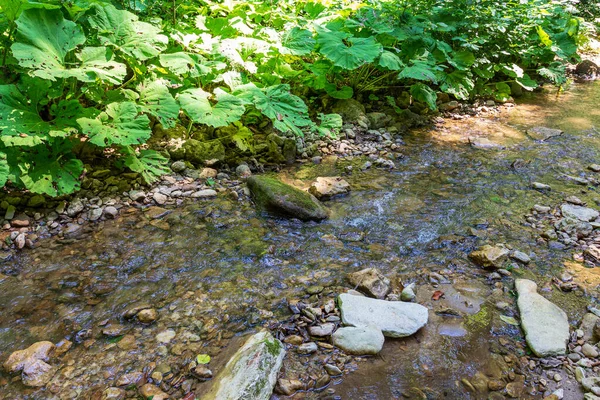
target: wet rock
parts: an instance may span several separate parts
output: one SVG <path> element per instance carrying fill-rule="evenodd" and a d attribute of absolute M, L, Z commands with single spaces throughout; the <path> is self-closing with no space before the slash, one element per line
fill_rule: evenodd
<path fill-rule="evenodd" d="M 317 344 L 313 342 L 308 342 L 310 343 L 305 343 L 298 346 L 297 352 L 300 354 L 310 354 L 316 352 L 318 349 Z"/>
<path fill-rule="evenodd" d="M 526 253 L 516 250 L 510 253 L 511 258 L 524 264 L 527 264 L 531 262 L 531 259 Z"/>
<path fill-rule="evenodd" d="M 569 336 L 569 326 L 566 313 L 558 307 L 537 293 L 537 285 L 532 281 L 524 279 L 516 279 L 515 284 L 516 290 L 518 294 L 518 305 L 521 317 L 521 324 L 526 335 L 526 339 L 527 343 L 533 352 L 539 357 L 543 357 L 564 354 Z"/>
<path fill-rule="evenodd" d="M 479 137 L 471 137 L 468 139 L 471 146 L 478 149 L 486 150 L 490 150 L 494 149 L 497 150 L 504 149 L 505 147 L 499 143 L 493 142 L 487 138 Z"/>
<path fill-rule="evenodd" d="M 46 385 L 52 378 L 56 372 L 56 368 L 39 359 L 25 365 L 22 372 L 22 381 L 26 386 L 35 387 L 41 387 Z"/>
<path fill-rule="evenodd" d="M 141 381 L 145 375 L 141 372 L 131 372 L 120 376 L 116 383 L 117 386 L 127 386 L 134 385 Z"/>
<path fill-rule="evenodd" d="M 294 379 L 279 379 L 277 382 L 277 391 L 282 394 L 289 396 L 304 388 L 304 386 L 301 381 Z"/>
<path fill-rule="evenodd" d="M 137 342 L 134 335 L 129 334 L 128 335 L 124 335 L 117 343 L 117 347 L 120 349 L 127 351 L 137 348 Z"/>
<path fill-rule="evenodd" d="M 103 210 L 100 208 L 94 208 L 90 210 L 88 214 L 88 219 L 91 221 L 96 221 L 101 218 L 101 217 L 103 214 Z"/>
<path fill-rule="evenodd" d="M 117 208 L 113 206 L 108 206 L 104 208 L 104 215 L 108 218 L 112 218 L 112 219 L 116 218 L 119 212 Z"/>
<path fill-rule="evenodd" d="M 371 112 L 366 115 L 369 121 L 369 127 L 372 129 L 378 129 L 386 127 L 391 121 L 391 117 L 388 115 L 384 113 L 380 112 Z"/>
<path fill-rule="evenodd" d="M 586 313 L 583 317 L 579 328 L 583 333 L 582 340 L 586 342 L 590 341 L 595 344 L 599 338 L 595 336 L 594 331 L 596 324 L 600 321 L 600 317 L 592 313 Z"/>
<path fill-rule="evenodd" d="M 81 199 L 74 199 L 69 205 L 66 210 L 67 215 L 72 218 L 76 216 L 84 210 L 84 205 Z"/>
<path fill-rule="evenodd" d="M 174 339 L 176 335 L 175 331 L 172 329 L 168 329 L 164 331 L 163 331 L 156 335 L 156 340 L 161 343 L 170 343 L 172 339 Z"/>
<path fill-rule="evenodd" d="M 318 177 L 314 183 L 313 182 L 309 189 L 309 192 L 319 199 L 328 199 L 338 195 L 347 194 L 350 190 L 350 184 L 340 177 Z"/>
<path fill-rule="evenodd" d="M 15 245 L 17 248 L 18 249 L 23 249 L 26 243 L 26 237 L 25 233 L 21 233 L 17 235 L 14 241 Z"/>
<path fill-rule="evenodd" d="M 163 205 L 167 202 L 168 198 L 167 196 L 159 192 L 154 192 L 153 195 L 153 200 L 159 205 Z"/>
<path fill-rule="evenodd" d="M 600 247 L 594 244 L 591 245 L 590 245 L 583 251 L 583 255 L 585 259 L 593 263 L 594 264 L 600 264 Z"/>
<path fill-rule="evenodd" d="M 251 336 L 229 361 L 218 377 L 208 393 L 204 396 L 202 400 L 236 400 L 244 398 L 259 400 L 268 400 L 271 396 L 277 379 L 277 375 L 282 365 L 285 352 L 283 344 L 266 331 L 262 331 Z"/>
<path fill-rule="evenodd" d="M 128 194 L 129 198 L 133 201 L 138 202 L 142 201 L 146 198 L 146 194 L 144 191 L 138 190 L 131 190 Z"/>
<path fill-rule="evenodd" d="M 367 268 L 347 275 L 348 280 L 352 286 L 364 292 L 370 296 L 380 299 L 384 299 L 386 295 L 390 292 L 390 280 L 384 276 L 375 268 Z"/>
<path fill-rule="evenodd" d="M 428 310 L 421 305 L 413 303 L 401 302 L 393 302 L 346 294 L 341 294 L 338 298 L 338 304 L 340 308 L 342 320 L 344 324 L 357 327 L 374 326 L 380 329 L 386 337 L 403 337 L 412 335 L 426 324 L 428 319 Z"/>
<path fill-rule="evenodd" d="M 166 400 L 170 398 L 170 396 L 161 390 L 159 387 L 149 383 L 143 385 L 139 390 L 140 394 L 146 399 L 151 398 L 149 399 L 156 400 Z"/>
<path fill-rule="evenodd" d="M 107 336 L 111 337 L 115 337 L 120 336 L 126 333 L 129 329 L 123 325 L 115 323 L 110 323 L 110 324 L 106 326 L 102 329 L 102 333 Z"/>
<path fill-rule="evenodd" d="M 37 360 L 48 361 L 52 350 L 55 348 L 54 344 L 48 341 L 43 341 L 35 343 L 26 349 L 13 352 L 3 364 L 4 369 L 9 373 L 13 373 L 21 371 L 27 365 L 32 363 Z"/>
<path fill-rule="evenodd" d="M 479 250 L 472 252 L 469 256 L 475 263 L 485 268 L 501 268 L 508 255 L 510 251 L 504 247 L 499 246 L 483 245 Z"/>
<path fill-rule="evenodd" d="M 591 208 L 576 205 L 572 204 L 563 204 L 561 207 L 561 212 L 564 217 L 575 219 L 581 221 L 588 222 L 596 219 L 600 214 L 598 211 Z"/>
<path fill-rule="evenodd" d="M 330 336 L 335 328 L 335 325 L 332 323 L 324 323 L 326 324 L 317 325 L 309 327 L 308 331 L 311 336 L 321 337 Z"/>
<path fill-rule="evenodd" d="M 30 225 L 30 221 L 28 217 L 25 215 L 18 215 L 11 220 L 11 225 L 14 227 L 27 227 Z"/>
<path fill-rule="evenodd" d="M 338 376 L 342 374 L 342 371 L 336 365 L 330 364 L 326 364 L 325 363 L 324 368 L 329 375 L 332 376 Z"/>
<path fill-rule="evenodd" d="M 123 389 L 115 387 L 109 387 L 104 391 L 102 396 L 102 400 L 124 400 L 126 395 L 126 391 Z"/>
<path fill-rule="evenodd" d="M 346 353 L 356 355 L 374 355 L 379 353 L 383 346 L 385 338 L 380 329 L 374 326 L 363 326 L 359 327 L 343 327 L 338 329 L 332 336 L 333 344 L 346 352 Z"/>
<path fill-rule="evenodd" d="M 595 347 L 588 343 L 584 343 L 581 349 L 581 351 L 585 356 L 590 358 L 594 358 L 598 357 L 598 351 Z"/>
<path fill-rule="evenodd" d="M 585 391 L 590 392 L 594 389 L 592 388 L 599 387 L 600 385 L 600 377 L 589 377 L 581 379 L 581 383 L 585 390 Z"/>
<path fill-rule="evenodd" d="M 80 225 L 76 223 L 68 223 L 63 227 L 62 232 L 65 238 L 74 238 L 78 236 L 82 233 L 82 225 Z"/>
<path fill-rule="evenodd" d="M 594 172 L 600 172 L 600 165 L 596 164 L 592 164 L 588 166 L 588 169 Z"/>
<path fill-rule="evenodd" d="M 212 378 L 213 374 L 211 370 L 205 365 L 200 364 L 195 367 L 192 372 L 193 372 L 194 376 L 195 376 L 203 380 L 207 380 Z"/>
<path fill-rule="evenodd" d="M 216 197 L 218 193 L 215 190 L 211 189 L 204 189 L 195 192 L 191 194 L 192 199 L 193 198 L 198 198 L 202 199 Z"/>
<path fill-rule="evenodd" d="M 254 201 L 258 207 L 264 210 L 304 220 L 312 220 L 319 221 L 328 218 L 328 211 L 314 196 L 277 180 L 273 178 L 262 176 L 252 176 L 247 179 L 247 183 L 252 195 Z"/>
<path fill-rule="evenodd" d="M 138 312 L 137 315 L 138 320 L 142 323 L 148 324 L 154 322 L 158 317 L 158 313 L 155 309 L 149 308 L 151 309 L 144 309 Z"/>
<path fill-rule="evenodd" d="M 559 129 L 555 129 L 544 127 L 538 126 L 527 130 L 527 135 L 533 139 L 540 141 L 544 141 L 549 139 L 553 137 L 559 136 L 563 134 L 563 131 Z"/>
<path fill-rule="evenodd" d="M 369 121 L 366 114 L 365 107 L 361 103 L 354 99 L 337 100 L 332 109 L 332 112 L 338 114 L 342 117 L 345 122 L 350 123 L 354 123 Z"/>

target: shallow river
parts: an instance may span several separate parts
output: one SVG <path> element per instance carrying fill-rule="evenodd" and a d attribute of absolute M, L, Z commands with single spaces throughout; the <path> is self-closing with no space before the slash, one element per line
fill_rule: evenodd
<path fill-rule="evenodd" d="M 520 353 L 520 347 L 498 352 L 500 338 L 523 342 L 519 328 L 501 321 L 494 305 L 499 300 L 510 301 L 510 292 L 499 298 L 485 271 L 473 265 L 466 256 L 482 243 L 503 243 L 536 256 L 531 265 L 512 271 L 516 275 L 536 280 L 541 288 L 564 269 L 564 261 L 571 259 L 570 251 L 549 249 L 535 242 L 540 233 L 521 224 L 533 204 L 556 206 L 568 195 L 576 195 L 594 207 L 598 188 L 581 186 L 571 178 L 595 175 L 586 168 L 600 159 L 600 82 L 574 85 L 564 94 L 549 93 L 518 101 L 517 107 L 461 121 L 448 120 L 434 129 L 416 131 L 404 136 L 403 158 L 391 172 L 373 169 L 345 176 L 354 188 L 350 195 L 327 202 L 333 217 L 321 224 L 273 219 L 258 215 L 249 201 L 223 198 L 189 205 L 152 221 L 138 211 L 106 224 L 103 229 L 66 245 L 50 239 L 0 266 L 0 336 L 0 358 L 39 340 L 57 341 L 88 328 L 94 341 L 78 343 L 62 359 L 61 369 L 47 390 L 36 391 L 10 381 L 9 375 L 0 375 L 0 399 L 92 398 L 125 372 L 139 371 L 149 363 L 183 365 L 197 354 L 206 353 L 219 357 L 233 336 L 289 316 L 286 299 L 306 299 L 305 288 L 312 285 L 325 286 L 324 297 L 348 287 L 344 274 L 375 265 L 386 275 L 404 283 L 417 282 L 418 301 L 430 308 L 430 323 L 415 336 L 400 340 L 387 340 L 381 356 L 356 360 L 347 368 L 352 371 L 328 384 L 331 391 L 302 393 L 292 398 L 317 398 L 328 395 L 345 399 L 393 399 L 411 395 L 417 398 L 476 399 L 461 381 L 481 373 L 491 375 L 511 369 L 502 355 Z M 345 166 L 365 162 L 327 159 L 319 166 L 297 166 L 279 174 L 282 179 L 306 184 L 316 176 L 342 174 Z M 571 324 L 577 324 L 595 292 L 585 296 L 580 292 L 562 293 L 554 289 L 550 297 L 568 313 Z M 122 320 L 121 315 L 128 308 L 137 303 L 149 303 L 159 310 L 159 321 L 146 327 Z M 136 338 L 133 348 L 122 349 L 100 333 L 102 326 L 121 322 Z M 529 139 L 524 130 L 538 125 L 565 130 L 564 135 L 542 142 Z M 468 145 L 468 137 L 486 137 L 506 149 L 477 150 Z M 288 361 L 282 374 L 301 374 L 297 366 L 315 361 L 305 357 Z M 155 336 L 170 328 L 178 334 L 169 344 L 158 343 Z M 575 384 L 564 383 L 567 399 L 583 398 Z M 449 306 L 467 316 L 462 319 L 434 313 Z M 547 183 L 554 189 L 546 193 L 531 189 L 532 181 Z M 449 279 L 433 286 L 429 274 L 441 271 Z M 444 290 L 446 296 L 439 301 L 430 300 L 434 290 Z M 542 398 L 540 393 L 521 398 Z"/>

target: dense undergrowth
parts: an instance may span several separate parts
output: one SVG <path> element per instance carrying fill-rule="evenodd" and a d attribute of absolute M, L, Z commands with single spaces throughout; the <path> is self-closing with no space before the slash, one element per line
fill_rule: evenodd
<path fill-rule="evenodd" d="M 166 171 L 166 156 L 144 145 L 158 124 L 167 129 L 182 124 L 190 131 L 199 125 L 215 128 L 236 124 L 231 140 L 242 150 L 250 149 L 252 132 L 243 126 L 265 126 L 265 120 L 280 132 L 334 134 L 342 123 L 341 116 L 323 112 L 332 101 L 354 97 L 383 98 L 397 110 L 417 103 L 424 113 L 435 109 L 439 91 L 461 100 L 483 97 L 506 101 L 514 90 L 533 90 L 544 82 L 560 86 L 566 82 L 565 65 L 578 60 L 577 49 L 585 40 L 582 17 L 596 10 L 585 1 L 579 12 L 571 2 L 539 0 L 466 0 L 370 1 L 363 3 L 339 0 L 309 2 L 285 0 L 281 1 L 123 0 L 45 0 L 0 0 L 0 65 L 0 184 L 56 197 L 78 191 L 84 168 L 81 155 L 97 149 L 119 166 L 140 173 L 148 183 Z"/>

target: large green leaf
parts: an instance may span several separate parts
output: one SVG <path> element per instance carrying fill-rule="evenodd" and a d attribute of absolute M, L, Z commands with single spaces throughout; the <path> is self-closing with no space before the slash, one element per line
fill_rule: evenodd
<path fill-rule="evenodd" d="M 193 78 L 199 77 L 201 75 L 210 73 L 213 70 L 207 64 L 203 57 L 197 54 L 181 52 L 176 53 L 162 54 L 159 55 L 159 61 L 161 65 L 175 75 L 188 75 Z"/>
<path fill-rule="evenodd" d="M 319 119 L 322 123 L 317 127 L 317 131 L 320 135 L 327 136 L 332 136 L 343 126 L 343 121 L 342 117 L 338 114 L 332 113 L 334 114 L 323 114 L 319 114 Z"/>
<path fill-rule="evenodd" d="M 34 8 L 57 9 L 61 7 L 59 5 L 28 1 L 29 0 L 0 0 L 0 9 L 1 13 L 5 16 L 8 21 L 12 21 L 16 20 L 23 11 L 29 9 Z"/>
<path fill-rule="evenodd" d="M 389 51 L 386 50 L 381 54 L 378 65 L 389 70 L 398 71 L 402 70 L 405 66 L 404 64 L 397 55 Z"/>
<path fill-rule="evenodd" d="M 125 157 L 122 162 L 127 167 L 131 170 L 140 174 L 146 183 L 150 184 L 154 182 L 162 175 L 168 174 L 170 170 L 167 165 L 168 159 L 163 156 L 159 153 L 153 150 L 141 150 L 138 155 L 131 147 L 127 146 L 121 150 L 125 153 Z"/>
<path fill-rule="evenodd" d="M 332 31 L 323 27 L 317 27 L 318 36 L 317 41 L 320 47 L 320 52 L 337 66 L 350 70 L 355 69 L 366 63 L 372 62 L 382 53 L 382 46 L 372 37 L 360 38 L 354 37 L 348 33 L 340 31 Z"/>
<path fill-rule="evenodd" d="M 436 104 L 437 96 L 435 92 L 430 88 L 426 85 L 422 83 L 418 83 L 410 86 L 410 92 L 413 98 L 418 101 L 424 103 L 428 105 L 430 109 L 434 110 L 437 108 Z"/>
<path fill-rule="evenodd" d="M 315 44 L 315 40 L 311 32 L 305 29 L 302 29 L 298 27 L 295 27 L 288 31 L 285 35 L 283 39 L 282 44 L 285 50 L 294 55 L 306 55 L 311 53 L 314 48 Z"/>
<path fill-rule="evenodd" d="M 425 81 L 429 81 L 437 84 L 436 67 L 431 64 L 424 61 L 414 61 L 412 66 L 407 67 L 402 70 L 398 77 L 401 79 L 411 79 Z"/>
<path fill-rule="evenodd" d="M 149 80 L 138 86 L 140 96 L 138 104 L 142 110 L 156 117 L 165 128 L 173 128 L 179 115 L 180 106 L 170 93 L 165 81 L 161 80 Z"/>
<path fill-rule="evenodd" d="M 30 74 L 44 79 L 53 80 L 72 77 L 84 82 L 104 81 L 113 84 L 118 84 L 122 82 L 126 74 L 126 66 L 113 60 L 113 54 L 109 49 L 102 47 L 86 47 L 77 55 L 78 63 L 72 55 L 72 51 L 85 42 L 85 37 L 80 27 L 72 21 L 65 20 L 59 10 L 29 9 L 21 14 L 17 22 L 17 40 L 12 46 L 13 55 L 21 66 L 32 70 Z"/>
<path fill-rule="evenodd" d="M 0 152 L 0 188 L 4 186 L 6 183 L 8 179 L 10 173 L 10 169 L 7 160 L 7 156 L 4 152 Z"/>
<path fill-rule="evenodd" d="M 88 21 L 91 27 L 97 31 L 102 43 L 108 45 L 113 46 L 128 55 L 135 58 L 140 61 L 143 61 L 156 56 L 165 49 L 169 39 L 161 33 L 160 25 L 155 25 L 145 22 L 139 21 L 136 15 L 124 10 L 119 10 L 111 5 L 94 5 L 92 14 L 89 16 Z"/>
<path fill-rule="evenodd" d="M 80 188 L 80 183 L 79 178 L 83 170 L 83 163 L 74 156 L 70 151 L 70 145 L 66 142 L 59 142 L 50 147 L 43 144 L 30 148 L 19 157 L 19 168 L 21 172 L 19 178 L 25 188 L 34 193 L 45 194 L 52 196 L 58 196 L 72 193 Z"/>
<path fill-rule="evenodd" d="M 213 105 L 210 101 L 211 94 L 206 92 L 199 88 L 185 90 L 177 96 L 182 108 L 191 119 L 196 123 L 205 124 L 214 127 L 223 127 L 239 120 L 245 112 L 245 107 L 242 100 L 237 97 L 227 93 L 218 88 L 214 91 L 217 103 Z"/>
<path fill-rule="evenodd" d="M 151 135 L 151 131 L 148 117 L 144 115 L 138 115 L 138 110 L 135 103 L 131 102 L 123 102 L 121 103 L 112 103 L 108 105 L 105 112 L 103 112 L 95 118 L 79 118 L 77 121 L 81 128 L 83 134 L 89 136 L 89 142 L 101 147 L 107 147 L 114 144 L 123 146 L 130 145 L 136 145 L 144 143 Z"/>

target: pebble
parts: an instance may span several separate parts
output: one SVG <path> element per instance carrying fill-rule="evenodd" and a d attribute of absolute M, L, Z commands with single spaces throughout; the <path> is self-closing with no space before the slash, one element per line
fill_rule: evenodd
<path fill-rule="evenodd" d="M 300 354 L 310 354 L 316 352 L 318 349 L 317 344 L 313 342 L 308 342 L 310 343 L 305 343 L 299 346 L 298 347 L 297 352 Z"/>
<path fill-rule="evenodd" d="M 116 207 L 112 206 L 108 206 L 104 208 L 104 215 L 109 218 L 116 218 L 119 212 Z"/>
<path fill-rule="evenodd" d="M 330 336 L 335 328 L 335 325 L 332 323 L 327 323 L 323 324 L 309 327 L 308 331 L 311 336 L 322 337 L 326 336 Z"/>
<path fill-rule="evenodd" d="M 551 190 L 551 188 L 549 185 L 538 182 L 533 182 L 532 185 L 533 188 L 537 190 Z"/>
<path fill-rule="evenodd" d="M 582 347 L 581 352 L 587 357 L 594 358 L 598 357 L 598 350 L 593 346 L 588 343 L 585 343 Z"/>
<path fill-rule="evenodd" d="M 142 323 L 148 324 L 154 322 L 158 317 L 158 312 L 154 309 L 145 309 L 138 312 L 137 315 L 138 320 Z"/>
<path fill-rule="evenodd" d="M 175 331 L 171 329 L 166 329 L 168 330 L 163 331 L 156 335 L 156 340 L 161 343 L 169 343 L 174 339 L 176 335 Z"/>

